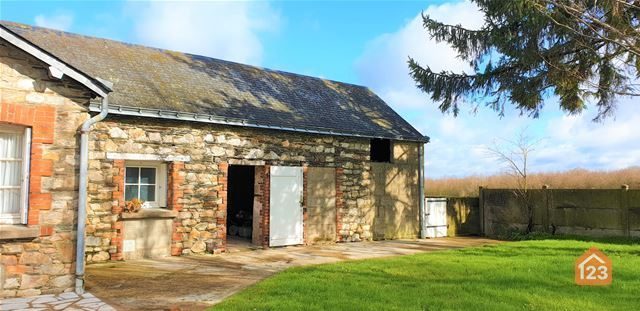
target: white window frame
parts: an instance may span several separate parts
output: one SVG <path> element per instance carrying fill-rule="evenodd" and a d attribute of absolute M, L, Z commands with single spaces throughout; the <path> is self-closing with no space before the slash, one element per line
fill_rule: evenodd
<path fill-rule="evenodd" d="M 9 133 L 22 133 L 23 137 L 23 144 L 22 161 L 20 195 L 20 209 L 19 214 L 0 214 L 0 224 L 27 224 L 28 218 L 29 191 L 31 147 L 31 127 L 26 127 L 4 124 L 0 124 L 0 132 Z"/>
<path fill-rule="evenodd" d="M 124 181 L 123 196 L 126 197 L 126 192 L 127 178 L 126 174 L 127 168 L 154 168 L 156 171 L 155 196 L 156 201 L 146 201 L 143 206 L 143 208 L 166 208 L 167 206 L 166 200 L 167 196 L 167 167 L 166 163 L 159 162 L 145 161 L 125 161 L 125 172 Z"/>

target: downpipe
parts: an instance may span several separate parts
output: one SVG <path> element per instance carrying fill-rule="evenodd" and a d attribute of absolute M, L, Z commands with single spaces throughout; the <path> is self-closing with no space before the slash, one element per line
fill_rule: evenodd
<path fill-rule="evenodd" d="M 89 134 L 92 126 L 101 121 L 108 115 L 108 94 L 100 94 L 102 101 L 101 110 L 99 114 L 85 121 L 82 125 L 80 131 L 80 161 L 78 201 L 77 233 L 76 250 L 76 274 L 75 289 L 76 293 L 80 294 L 84 294 L 85 255 L 85 233 L 87 213 L 88 194 L 87 193 L 88 180 L 89 140 Z"/>
<path fill-rule="evenodd" d="M 426 226 L 425 203 L 424 174 L 424 144 L 421 143 L 418 150 L 419 162 L 418 176 L 419 178 L 419 210 L 420 236 L 421 240 L 426 238 Z"/>

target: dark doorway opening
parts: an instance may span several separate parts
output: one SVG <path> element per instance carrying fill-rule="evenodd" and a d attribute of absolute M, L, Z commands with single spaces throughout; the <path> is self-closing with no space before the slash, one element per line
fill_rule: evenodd
<path fill-rule="evenodd" d="M 387 139 L 374 139 L 376 138 L 370 140 L 370 160 L 373 162 L 377 162 L 390 163 L 392 158 L 392 145 L 391 140 Z"/>
<path fill-rule="evenodd" d="M 255 172 L 254 166 L 234 165 L 230 165 L 228 173 L 228 185 L 227 225 L 227 240 L 234 240 L 251 241 L 253 229 L 253 208 L 254 194 Z"/>

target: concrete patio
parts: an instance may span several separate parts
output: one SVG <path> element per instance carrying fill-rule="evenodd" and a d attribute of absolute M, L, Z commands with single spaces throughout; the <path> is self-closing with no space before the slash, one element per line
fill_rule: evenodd
<path fill-rule="evenodd" d="M 150 260 L 141 260 L 91 265 L 87 267 L 87 290 L 118 310 L 156 310 L 160 309 L 201 310 L 216 303 L 248 286 L 289 267 L 379 257 L 403 255 L 433 251 L 494 244 L 498 241 L 481 238 L 465 237 L 419 240 L 399 240 L 311 246 L 287 247 L 263 250 L 253 250 L 240 246 L 231 245 L 229 253 L 213 256 L 170 257 Z"/>

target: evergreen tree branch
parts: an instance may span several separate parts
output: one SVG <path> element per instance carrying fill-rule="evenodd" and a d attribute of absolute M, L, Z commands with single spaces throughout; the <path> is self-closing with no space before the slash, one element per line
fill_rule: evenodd
<path fill-rule="evenodd" d="M 429 66 L 423 67 L 413 59 L 409 59 L 410 74 L 422 91 L 431 95 L 431 99 L 440 103 L 439 108 L 444 112 L 450 111 L 457 115 L 460 102 L 465 99 L 479 100 L 503 115 L 505 104 L 512 103 L 522 113 L 537 117 L 550 90 L 560 98 L 560 107 L 569 113 L 579 113 L 586 107 L 585 98 L 594 98 L 599 111 L 598 120 L 614 113 L 616 98 L 623 96 L 640 96 L 637 84 L 630 83 L 634 76 L 640 78 L 640 46 L 638 1 L 606 0 L 593 1 L 589 0 L 474 0 L 485 15 L 485 25 L 479 30 L 466 29 L 460 25 L 447 25 L 423 15 L 423 25 L 431 38 L 438 42 L 443 42 L 454 48 L 460 58 L 469 61 L 473 68 L 473 73 L 433 72 Z"/>
<path fill-rule="evenodd" d="M 486 51 L 486 45 L 484 44 L 491 33 L 485 30 L 475 30 L 467 29 L 459 25 L 451 25 L 442 23 L 432 19 L 423 13 L 422 16 L 424 29 L 426 29 L 430 37 L 438 42 L 446 42 L 449 44 L 467 59 L 480 55 Z"/>

